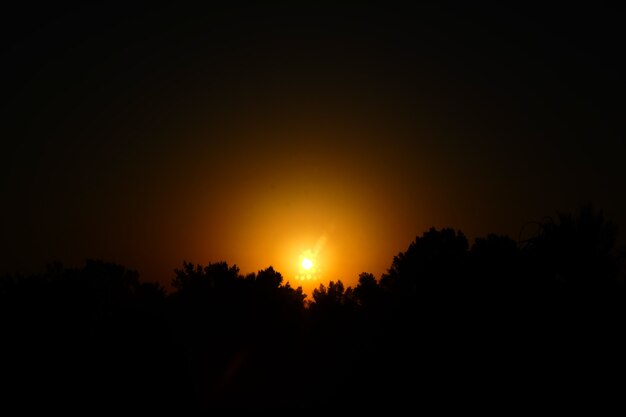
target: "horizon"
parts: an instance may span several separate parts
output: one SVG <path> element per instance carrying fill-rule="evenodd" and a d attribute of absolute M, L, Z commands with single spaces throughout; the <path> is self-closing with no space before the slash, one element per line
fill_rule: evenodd
<path fill-rule="evenodd" d="M 19 271 L 3 271 L 7 276 L 21 276 L 38 275 L 51 268 L 82 268 L 86 262 L 95 261 L 115 264 L 137 273 L 140 281 L 160 285 L 168 294 L 176 290 L 171 286 L 178 272 L 183 270 L 187 264 L 202 268 L 223 263 L 238 270 L 240 277 L 257 274 L 271 268 L 283 277 L 282 285 L 288 284 L 293 288 L 301 288 L 310 302 L 313 290 L 318 289 L 321 284 L 327 287 L 331 282 L 341 282 L 348 288 L 354 288 L 358 283 L 359 276 L 363 273 L 370 274 L 378 281 L 384 276 L 388 274 L 397 256 L 405 253 L 416 240 L 433 231 L 453 230 L 467 239 L 469 251 L 479 241 L 492 236 L 507 238 L 514 242 L 518 249 L 522 249 L 528 241 L 539 236 L 545 224 L 554 222 L 559 215 L 572 216 L 580 216 L 585 209 L 597 210 L 598 215 L 602 216 L 607 223 L 615 227 L 616 233 L 616 240 L 611 252 L 614 256 L 622 257 L 626 256 L 626 246 L 623 245 L 624 237 L 619 226 L 604 215 L 604 211 L 588 204 L 580 207 L 578 212 L 571 213 L 559 211 L 555 212 L 555 216 L 544 216 L 541 222 L 537 221 L 528 222 L 521 228 L 517 238 L 506 234 L 488 233 L 481 236 L 470 237 L 461 230 L 449 227 L 430 227 L 421 234 L 417 234 L 405 247 L 389 257 L 388 266 L 381 272 L 363 269 L 356 272 L 354 276 L 346 277 L 328 275 L 322 271 L 316 272 L 314 278 L 304 279 L 299 277 L 303 269 L 298 270 L 295 261 L 289 270 L 290 275 L 276 265 L 270 263 L 253 270 L 244 270 L 236 260 L 216 259 L 210 259 L 203 261 L 196 261 L 189 259 L 181 259 L 180 264 L 171 269 L 168 277 L 159 278 L 145 274 L 139 269 L 113 259 L 87 258 L 71 263 L 66 263 L 61 260 L 55 260 L 38 269 Z M 320 246 L 319 238 L 316 246 Z M 301 262 L 303 257 L 299 256 Z M 307 250 L 303 253 L 311 252 Z M 316 258 L 308 255 L 312 259 Z M 317 265 L 317 261 L 312 264 Z"/>
<path fill-rule="evenodd" d="M 8 85 L 3 101 L 3 152 L 0 272 L 37 271 L 54 261 L 76 264 L 87 258 L 111 260 L 139 270 L 143 276 L 168 286 L 173 272 L 185 260 L 202 263 L 224 260 L 252 273 L 272 264 L 290 279 L 301 273 L 298 263 L 305 253 L 319 257 L 314 268 L 318 276 L 354 284 L 361 271 L 383 274 L 396 254 L 429 227 L 461 229 L 470 240 L 493 232 L 515 238 L 525 224 L 592 203 L 618 225 L 626 225 L 626 174 L 622 167 L 626 146 L 623 120 L 626 65 L 615 52 L 621 45 L 621 9 L 605 6 L 557 8 L 543 7 L 539 13 L 509 5 L 492 6 L 409 5 L 392 7 L 368 3 L 358 5 L 313 5 L 201 6 L 193 12 L 166 7 L 116 9 L 94 7 L 25 9 L 16 5 L 6 12 L 13 17 L 6 28 Z"/>

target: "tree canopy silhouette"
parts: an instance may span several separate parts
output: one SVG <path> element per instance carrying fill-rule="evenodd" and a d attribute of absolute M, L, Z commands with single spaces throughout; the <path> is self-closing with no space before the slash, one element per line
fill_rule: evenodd
<path fill-rule="evenodd" d="M 621 377 L 624 367 L 624 327 L 626 323 L 626 294 L 624 290 L 624 257 L 615 248 L 617 228 L 589 205 L 577 215 L 559 214 L 540 223 L 537 234 L 521 242 L 493 234 L 475 240 L 471 246 L 462 231 L 430 228 L 394 257 L 388 271 L 378 279 L 372 273 L 362 272 L 355 287 L 345 287 L 341 279 L 317 286 L 308 301 L 301 287 L 293 288 L 273 266 L 244 276 L 237 266 L 222 262 L 197 265 L 186 262 L 174 274 L 171 291 L 139 279 L 138 273 L 112 263 L 90 260 L 77 269 L 53 264 L 42 274 L 0 277 L 0 317 L 3 358 L 8 358 L 2 377 L 12 404 L 26 404 L 26 410 L 65 408 L 88 410 L 168 411 L 183 414 L 226 408 L 252 410 L 285 408 L 364 410 L 412 407 L 416 396 L 428 402 L 445 401 L 451 397 L 478 402 L 485 391 L 516 402 L 525 395 L 523 380 L 530 378 L 535 389 L 579 393 L 597 390 L 612 392 L 608 377 Z M 479 375 L 488 381 L 476 387 Z"/>

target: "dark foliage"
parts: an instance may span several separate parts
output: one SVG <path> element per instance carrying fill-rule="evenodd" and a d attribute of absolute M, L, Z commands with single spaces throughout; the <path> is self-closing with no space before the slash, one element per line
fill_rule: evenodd
<path fill-rule="evenodd" d="M 0 319 L 2 338 L 3 405 L 24 413 L 58 410 L 81 412 L 202 414 L 217 409 L 308 409 L 357 411 L 414 409 L 418 404 L 448 408 L 456 405 L 490 407 L 503 399 L 510 407 L 600 397 L 604 401 L 622 398 L 626 318 L 626 298 L 623 282 L 624 259 L 614 249 L 617 228 L 588 206 L 577 217 L 562 214 L 541 223 L 536 235 L 520 243 L 504 236 L 491 235 L 477 239 L 471 247 L 461 231 L 429 229 L 395 257 L 388 271 L 378 280 L 372 274 L 362 273 L 355 289 L 333 281 L 314 290 L 307 305 L 301 288 L 293 289 L 273 267 L 243 277 L 237 267 L 222 262 L 204 266 L 185 263 L 175 274 L 170 295 L 158 285 L 139 281 L 137 273 L 111 263 L 88 261 L 81 269 L 54 265 L 41 275 L 0 277 Z"/>

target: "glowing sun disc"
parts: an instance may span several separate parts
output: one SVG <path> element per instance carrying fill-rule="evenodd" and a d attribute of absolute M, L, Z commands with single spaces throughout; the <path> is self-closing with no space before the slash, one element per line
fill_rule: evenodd
<path fill-rule="evenodd" d="M 310 259 L 306 258 L 305 257 L 302 261 L 301 265 L 305 270 L 309 270 L 313 267 L 313 263 Z"/>

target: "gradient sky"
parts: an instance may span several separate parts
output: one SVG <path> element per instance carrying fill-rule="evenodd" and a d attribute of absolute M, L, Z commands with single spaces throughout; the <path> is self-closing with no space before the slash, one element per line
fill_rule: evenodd
<path fill-rule="evenodd" d="M 535 8 L 525 5 L 460 8 L 440 6 L 385 7 L 370 3 L 343 7 L 297 6 L 214 7 L 194 10 L 90 7 L 7 10 L 3 39 L 2 147 L 0 272 L 37 271 L 56 259 L 72 266 L 89 257 L 111 260 L 139 270 L 143 278 L 168 283 L 183 260 L 202 263 L 224 260 L 239 265 L 244 274 L 272 265 L 294 284 L 302 251 L 318 251 L 319 279 L 354 283 L 362 270 L 379 275 L 389 267 L 393 257 L 430 226 L 460 228 L 470 239 L 496 231 L 516 238 L 523 224 L 591 202 L 604 210 L 609 218 L 626 228 L 626 143 L 624 123 L 626 82 L 623 52 L 624 10 L 604 7 Z"/>

